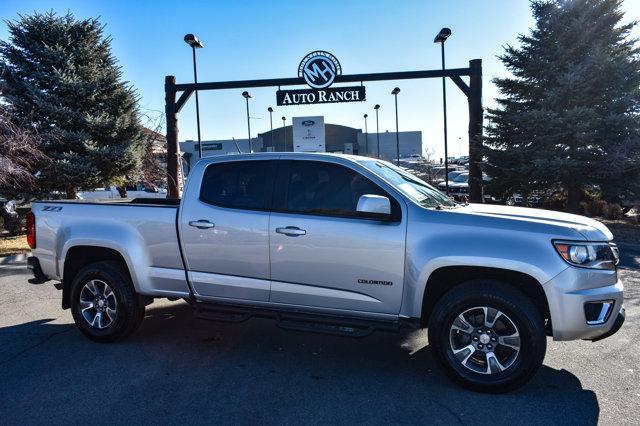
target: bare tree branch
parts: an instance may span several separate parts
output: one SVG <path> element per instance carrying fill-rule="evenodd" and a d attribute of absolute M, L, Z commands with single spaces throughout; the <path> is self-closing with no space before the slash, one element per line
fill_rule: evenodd
<path fill-rule="evenodd" d="M 0 189 L 16 193 L 25 192 L 31 192 L 36 186 L 35 168 L 37 164 L 42 164 L 47 158 L 39 149 L 41 138 L 35 129 L 23 127 L 13 122 L 7 112 L 0 108 Z"/>

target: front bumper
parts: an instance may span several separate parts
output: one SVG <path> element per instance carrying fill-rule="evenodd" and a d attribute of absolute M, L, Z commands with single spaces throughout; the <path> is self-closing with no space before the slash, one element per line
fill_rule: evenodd
<path fill-rule="evenodd" d="M 591 340 L 594 342 L 604 339 L 611 336 L 619 331 L 624 323 L 625 319 L 625 310 L 624 305 L 620 310 L 615 321 L 613 326 L 608 332 Z"/>
<path fill-rule="evenodd" d="M 623 284 L 617 277 L 616 271 L 608 271 L 594 270 L 583 268 L 569 267 L 544 285 L 550 311 L 554 340 L 575 340 L 579 339 L 594 340 L 600 340 L 613 334 L 618 331 L 624 321 L 623 292 Z M 598 324 L 588 324 L 584 307 L 587 302 L 613 301 L 612 312 L 604 323 Z"/>

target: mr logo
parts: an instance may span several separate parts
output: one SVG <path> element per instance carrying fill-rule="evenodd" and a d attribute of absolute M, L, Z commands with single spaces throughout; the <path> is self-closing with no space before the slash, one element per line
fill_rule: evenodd
<path fill-rule="evenodd" d="M 334 81 L 336 76 L 341 74 L 341 67 L 339 61 L 331 53 L 324 51 L 315 51 L 304 57 L 299 66 L 298 73 L 299 77 L 303 77 L 309 86 L 315 89 L 321 89 L 329 87 Z"/>

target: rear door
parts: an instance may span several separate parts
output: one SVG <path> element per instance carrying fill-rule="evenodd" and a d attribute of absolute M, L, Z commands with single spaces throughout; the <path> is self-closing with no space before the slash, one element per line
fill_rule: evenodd
<path fill-rule="evenodd" d="M 245 300 L 268 301 L 270 289 L 269 276 L 269 207 L 271 200 L 275 170 L 274 160 L 218 161 L 207 166 L 201 181 L 196 183 L 199 187 L 199 197 L 185 198 L 181 213 L 180 222 L 181 240 L 190 280 L 196 293 L 202 296 Z"/>
<path fill-rule="evenodd" d="M 400 308 L 403 284 L 406 224 L 406 214 L 402 199 L 396 199 L 376 183 L 352 168 L 345 165 L 321 161 L 294 160 L 280 162 L 270 226 L 271 286 L 271 302 L 335 309 L 397 314 Z M 383 195 L 390 198 L 395 219 L 391 221 L 364 218 L 357 215 L 356 208 L 359 197 L 365 194 Z"/>

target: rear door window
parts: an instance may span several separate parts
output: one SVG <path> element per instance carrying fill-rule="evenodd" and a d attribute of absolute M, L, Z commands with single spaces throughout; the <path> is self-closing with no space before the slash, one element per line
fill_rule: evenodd
<path fill-rule="evenodd" d="M 222 207 L 255 210 L 269 210 L 271 201 L 275 168 L 274 161 L 239 161 L 216 163 L 209 165 L 205 171 L 202 182 L 200 193 L 200 200 L 206 203 Z"/>

